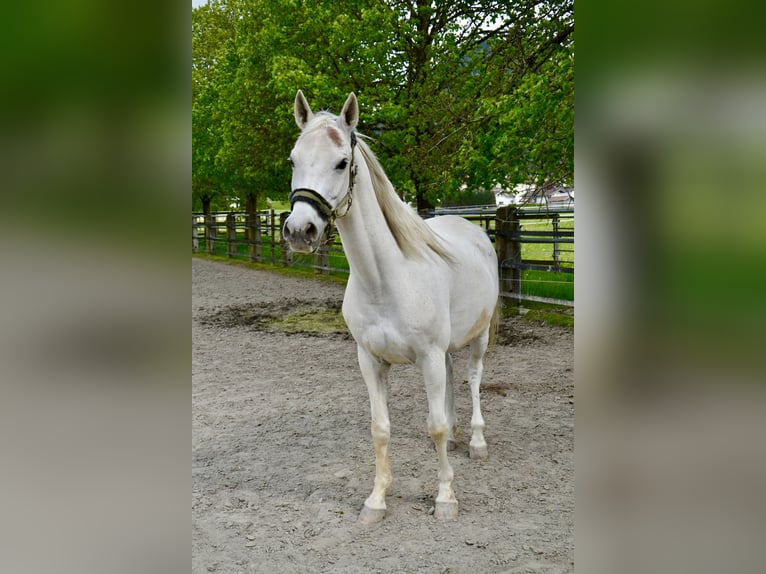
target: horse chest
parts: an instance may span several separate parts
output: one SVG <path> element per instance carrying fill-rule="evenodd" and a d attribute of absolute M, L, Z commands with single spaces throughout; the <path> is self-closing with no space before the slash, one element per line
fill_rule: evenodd
<path fill-rule="evenodd" d="M 413 339 L 413 333 L 405 323 L 396 316 L 389 316 L 374 306 L 354 306 L 350 309 L 344 306 L 344 316 L 348 326 L 356 342 L 375 356 L 391 364 L 403 364 L 415 362 L 417 354 L 417 344 Z"/>

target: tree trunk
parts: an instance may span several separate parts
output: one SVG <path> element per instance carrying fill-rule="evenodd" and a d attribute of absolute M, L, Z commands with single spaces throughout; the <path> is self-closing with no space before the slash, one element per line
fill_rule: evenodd
<path fill-rule="evenodd" d="M 210 215 L 211 211 L 211 200 L 210 196 L 206 195 L 203 195 L 201 199 L 202 201 L 203 209 L 203 213 L 206 217 Z"/>
<path fill-rule="evenodd" d="M 412 179 L 414 183 L 416 192 L 416 208 L 421 217 L 427 217 L 429 214 L 435 207 L 426 197 L 423 191 L 426 188 L 425 181 L 415 173 L 412 174 Z"/>
<path fill-rule="evenodd" d="M 425 217 L 429 215 L 429 212 L 433 210 L 435 206 L 422 195 L 419 193 L 416 194 L 417 204 L 417 210 L 421 217 Z"/>

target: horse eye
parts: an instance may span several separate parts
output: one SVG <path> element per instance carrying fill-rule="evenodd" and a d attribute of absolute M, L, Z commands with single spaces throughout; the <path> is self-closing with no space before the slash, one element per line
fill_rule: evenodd
<path fill-rule="evenodd" d="M 344 158 L 336 165 L 336 169 L 338 170 L 342 170 L 345 169 L 348 163 L 348 160 Z"/>

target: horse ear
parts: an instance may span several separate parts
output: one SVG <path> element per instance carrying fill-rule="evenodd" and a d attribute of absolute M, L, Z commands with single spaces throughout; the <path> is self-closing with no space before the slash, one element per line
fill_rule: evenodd
<path fill-rule="evenodd" d="M 301 90 L 298 90 L 295 98 L 294 107 L 294 114 L 296 123 L 301 130 L 314 116 L 306 99 Z"/>
<path fill-rule="evenodd" d="M 354 93 L 352 91 L 347 98 L 346 102 L 345 102 L 341 112 L 340 117 L 351 132 L 353 130 L 358 122 L 359 114 L 358 102 Z"/>

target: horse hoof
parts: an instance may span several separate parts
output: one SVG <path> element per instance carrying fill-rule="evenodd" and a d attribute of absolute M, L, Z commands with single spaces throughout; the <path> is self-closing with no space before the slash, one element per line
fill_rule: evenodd
<path fill-rule="evenodd" d="M 453 520 L 457 518 L 458 514 L 458 501 L 438 502 L 435 503 L 435 508 L 434 515 L 437 520 Z"/>
<path fill-rule="evenodd" d="M 364 505 L 362 510 L 359 516 L 359 522 L 366 524 L 373 524 L 382 521 L 385 515 L 385 509 L 374 509 L 367 507 L 369 506 Z"/>
<path fill-rule="evenodd" d="M 469 455 L 471 459 L 482 460 L 488 460 L 488 449 L 486 445 L 479 447 L 469 446 Z"/>

